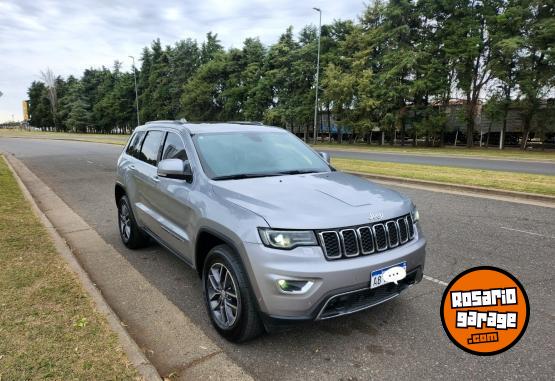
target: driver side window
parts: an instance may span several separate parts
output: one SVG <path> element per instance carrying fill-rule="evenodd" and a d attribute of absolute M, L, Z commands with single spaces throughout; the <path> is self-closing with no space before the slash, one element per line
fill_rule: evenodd
<path fill-rule="evenodd" d="M 181 138 L 177 134 L 172 132 L 168 132 L 165 141 L 161 160 L 172 159 L 179 159 L 183 161 L 187 160 L 187 156 L 184 145 Z"/>

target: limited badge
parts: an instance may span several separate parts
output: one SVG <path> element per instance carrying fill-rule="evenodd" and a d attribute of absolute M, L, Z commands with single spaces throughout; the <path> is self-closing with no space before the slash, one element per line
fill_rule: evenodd
<path fill-rule="evenodd" d="M 506 271 L 495 267 L 484 266 L 470 269 L 463 272 L 453 279 L 444 291 L 441 306 L 441 318 L 443 327 L 448 337 L 460 348 L 470 353 L 478 355 L 494 355 L 507 350 L 517 343 L 524 333 L 528 323 L 530 311 L 528 297 L 521 283 L 512 275 Z"/>

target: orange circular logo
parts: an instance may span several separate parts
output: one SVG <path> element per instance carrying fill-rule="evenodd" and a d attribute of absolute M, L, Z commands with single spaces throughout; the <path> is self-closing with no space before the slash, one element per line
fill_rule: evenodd
<path fill-rule="evenodd" d="M 444 291 L 441 306 L 441 318 L 443 327 L 450 340 L 460 348 L 470 353 L 478 355 L 494 355 L 507 350 L 517 343 L 524 333 L 527 327 L 530 311 L 528 297 L 521 283 L 512 275 L 506 271 L 495 267 L 482 266 L 466 270 L 453 279 Z"/>

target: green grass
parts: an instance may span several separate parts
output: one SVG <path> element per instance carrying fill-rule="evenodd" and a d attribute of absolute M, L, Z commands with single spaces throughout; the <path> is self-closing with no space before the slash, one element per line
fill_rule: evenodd
<path fill-rule="evenodd" d="M 555 162 L 555 150 L 548 150 L 543 152 L 539 150 L 533 151 L 522 151 L 517 148 L 508 148 L 501 150 L 491 147 L 487 149 L 483 148 L 473 148 L 469 149 L 463 146 L 438 148 L 430 147 L 417 147 L 407 146 L 403 147 L 397 146 L 381 146 L 362 144 L 333 144 L 325 143 L 323 144 L 312 145 L 314 149 L 329 149 L 368 152 L 404 154 L 423 155 L 450 156 L 514 160 L 551 161 Z"/>
<path fill-rule="evenodd" d="M 117 380 L 138 379 L 137 373 L 129 363 L 113 332 L 102 315 L 95 311 L 94 305 L 64 261 L 56 251 L 44 227 L 33 213 L 1 156 L 0 157 L 0 380 L 41 380 L 45 379 L 64 380 L 74 379 L 85 380 Z"/>
<path fill-rule="evenodd" d="M 422 180 L 435 181 L 445 183 L 468 185 L 512 191 L 525 192 L 555 196 L 555 176 L 539 175 L 497 171 L 457 168 L 427 165 L 405 164 L 381 162 L 354 159 L 332 158 L 332 164 L 340 170 L 391 176 Z"/>

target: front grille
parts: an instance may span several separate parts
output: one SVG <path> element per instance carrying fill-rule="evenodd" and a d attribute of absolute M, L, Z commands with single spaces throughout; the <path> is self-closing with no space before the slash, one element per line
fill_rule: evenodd
<path fill-rule="evenodd" d="M 415 234 L 414 226 L 410 214 L 399 218 L 367 225 L 322 231 L 318 232 L 321 246 L 327 259 L 333 259 L 348 258 L 380 252 L 405 244 L 414 238 Z"/>

